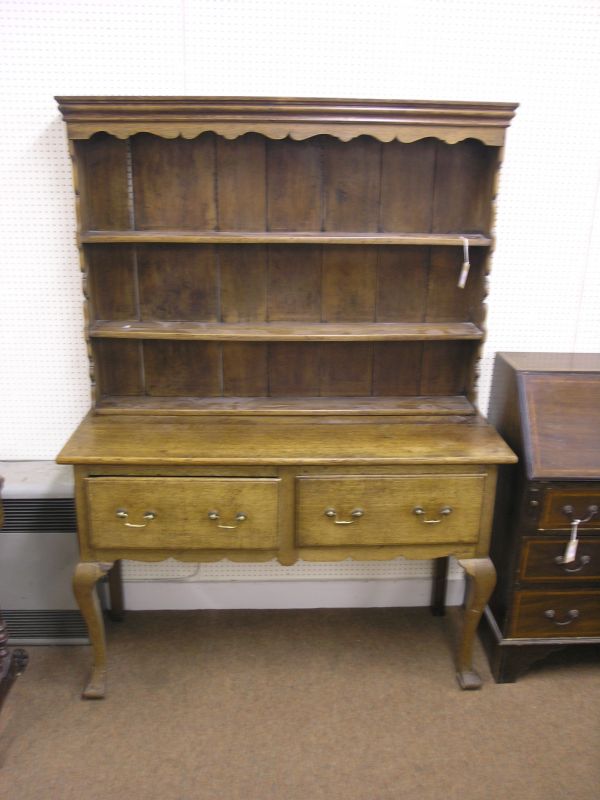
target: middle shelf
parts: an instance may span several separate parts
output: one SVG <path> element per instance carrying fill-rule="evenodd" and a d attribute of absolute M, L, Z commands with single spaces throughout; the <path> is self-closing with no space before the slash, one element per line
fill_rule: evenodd
<path fill-rule="evenodd" d="M 327 322 L 323 323 L 307 322 L 268 322 L 234 323 L 151 320 L 142 321 L 131 320 L 99 321 L 90 326 L 90 337 L 97 338 L 165 339 L 219 341 L 425 341 L 448 340 L 479 340 L 483 338 L 483 331 L 471 322 L 404 322 L 400 323 L 384 322 Z"/>

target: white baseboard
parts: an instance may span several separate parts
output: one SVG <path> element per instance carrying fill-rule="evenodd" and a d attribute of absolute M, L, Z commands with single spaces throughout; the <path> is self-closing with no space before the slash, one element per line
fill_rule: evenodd
<path fill-rule="evenodd" d="M 431 597 L 431 579 L 405 579 L 399 580 L 270 581 L 194 582 L 154 581 L 124 581 L 125 607 L 132 610 L 251 609 L 302 609 L 325 608 L 412 607 L 429 606 Z M 462 603 L 464 594 L 464 579 L 449 579 L 446 599 L 447 605 L 458 605 Z"/>

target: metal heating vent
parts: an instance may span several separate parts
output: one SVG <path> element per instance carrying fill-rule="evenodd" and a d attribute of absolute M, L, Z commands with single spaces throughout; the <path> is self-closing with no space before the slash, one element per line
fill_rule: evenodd
<path fill-rule="evenodd" d="M 87 644 L 89 640 L 85 624 L 72 595 L 71 578 L 77 559 L 76 518 L 73 498 L 47 497 L 3 498 L 4 524 L 0 531 L 0 603 L 8 631 L 10 644 Z"/>
<path fill-rule="evenodd" d="M 3 504 L 5 517 L 3 526 L 0 530 L 6 533 L 53 532 L 76 532 L 76 520 L 74 498 L 43 498 L 39 499 L 21 498 L 15 499 L 5 498 Z"/>
<path fill-rule="evenodd" d="M 83 644 L 88 642 L 88 633 L 81 614 L 74 610 L 53 611 L 7 610 L 3 609 L 2 613 L 9 633 L 9 644 Z"/>

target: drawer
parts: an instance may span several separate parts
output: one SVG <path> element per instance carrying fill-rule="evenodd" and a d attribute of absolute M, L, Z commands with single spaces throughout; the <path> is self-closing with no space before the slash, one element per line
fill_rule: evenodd
<path fill-rule="evenodd" d="M 279 478 L 167 478 L 141 477 L 127 478 L 97 477 L 84 480 L 88 506 L 89 537 L 91 546 L 102 548 L 164 549 L 276 549 L 278 542 L 277 531 Z"/>
<path fill-rule="evenodd" d="M 563 540 L 528 540 L 523 543 L 521 564 L 519 573 L 522 580 L 560 580 L 577 581 L 587 579 L 600 579 L 600 539 L 583 538 L 579 540 L 575 561 L 568 564 L 560 564 L 555 561 L 564 554 L 569 537 L 565 536 Z"/>
<path fill-rule="evenodd" d="M 515 593 L 514 621 L 512 627 L 512 636 L 519 638 L 600 637 L 600 590 L 583 592 L 548 592 L 524 591 Z"/>
<path fill-rule="evenodd" d="M 585 519 L 589 514 L 589 506 L 596 506 L 600 509 L 600 486 L 593 484 L 591 488 L 566 490 L 549 488 L 545 495 L 539 526 L 542 529 L 570 529 L 570 518 L 563 511 L 564 506 L 572 506 L 574 518 Z M 600 511 L 592 517 L 589 522 L 581 524 L 580 529 L 600 529 Z"/>
<path fill-rule="evenodd" d="M 486 476 L 478 474 L 462 475 L 454 474 L 418 475 L 411 476 L 351 476 L 301 477 L 297 479 L 297 543 L 301 546 L 308 546 L 428 544 L 455 542 L 468 543 L 478 541 Z"/>

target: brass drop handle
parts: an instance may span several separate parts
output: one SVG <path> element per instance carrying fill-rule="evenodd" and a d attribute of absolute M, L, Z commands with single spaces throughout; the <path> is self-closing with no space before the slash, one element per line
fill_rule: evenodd
<path fill-rule="evenodd" d="M 242 512 L 238 512 L 235 517 L 236 522 L 241 524 L 247 519 L 247 515 Z M 208 519 L 213 521 L 217 521 L 221 518 L 217 511 L 209 511 L 208 514 Z M 218 522 L 217 527 L 222 529 L 226 529 L 230 530 L 235 529 L 240 525 L 224 525 Z"/>
<path fill-rule="evenodd" d="M 574 517 L 574 509 L 572 505 L 564 505 L 561 510 L 567 517 L 571 519 L 572 523 L 576 521 L 578 524 L 587 523 L 598 513 L 599 509 L 598 505 L 591 505 L 586 509 L 588 517 L 583 518 L 575 520 Z"/>
<path fill-rule="evenodd" d="M 579 566 L 571 568 L 565 565 L 564 556 L 560 556 L 556 556 L 554 560 L 557 565 L 561 566 L 564 572 L 569 573 L 577 573 L 582 571 L 584 567 L 590 564 L 591 560 L 591 556 L 587 555 L 581 555 L 579 562 Z"/>
<path fill-rule="evenodd" d="M 544 616 L 550 620 L 552 620 L 556 626 L 565 626 L 569 625 L 576 620 L 579 616 L 579 611 L 576 609 L 572 609 L 567 612 L 565 616 L 565 621 L 560 621 L 556 620 L 556 613 L 554 609 L 549 609 L 544 612 Z"/>
<path fill-rule="evenodd" d="M 324 515 L 329 518 L 333 520 L 335 524 L 342 525 L 347 525 L 352 524 L 357 521 L 364 516 L 364 510 L 357 508 L 352 511 L 349 515 L 354 519 L 346 520 L 339 520 L 336 518 L 338 513 L 334 508 L 329 508 L 325 510 Z"/>
<path fill-rule="evenodd" d="M 157 517 L 157 512 L 148 511 L 144 513 L 143 518 L 147 522 L 143 523 L 131 523 L 127 521 L 123 522 L 125 526 L 135 528 L 145 528 L 153 520 Z M 128 518 L 128 512 L 123 509 L 119 509 L 116 513 L 116 517 L 120 519 L 127 520 Z"/>
<path fill-rule="evenodd" d="M 434 519 L 425 519 L 425 513 L 424 507 L 418 506 L 413 509 L 413 513 L 425 524 L 437 524 L 443 521 L 443 518 L 451 514 L 453 510 L 450 506 L 446 506 L 439 510 L 440 518 Z"/>

